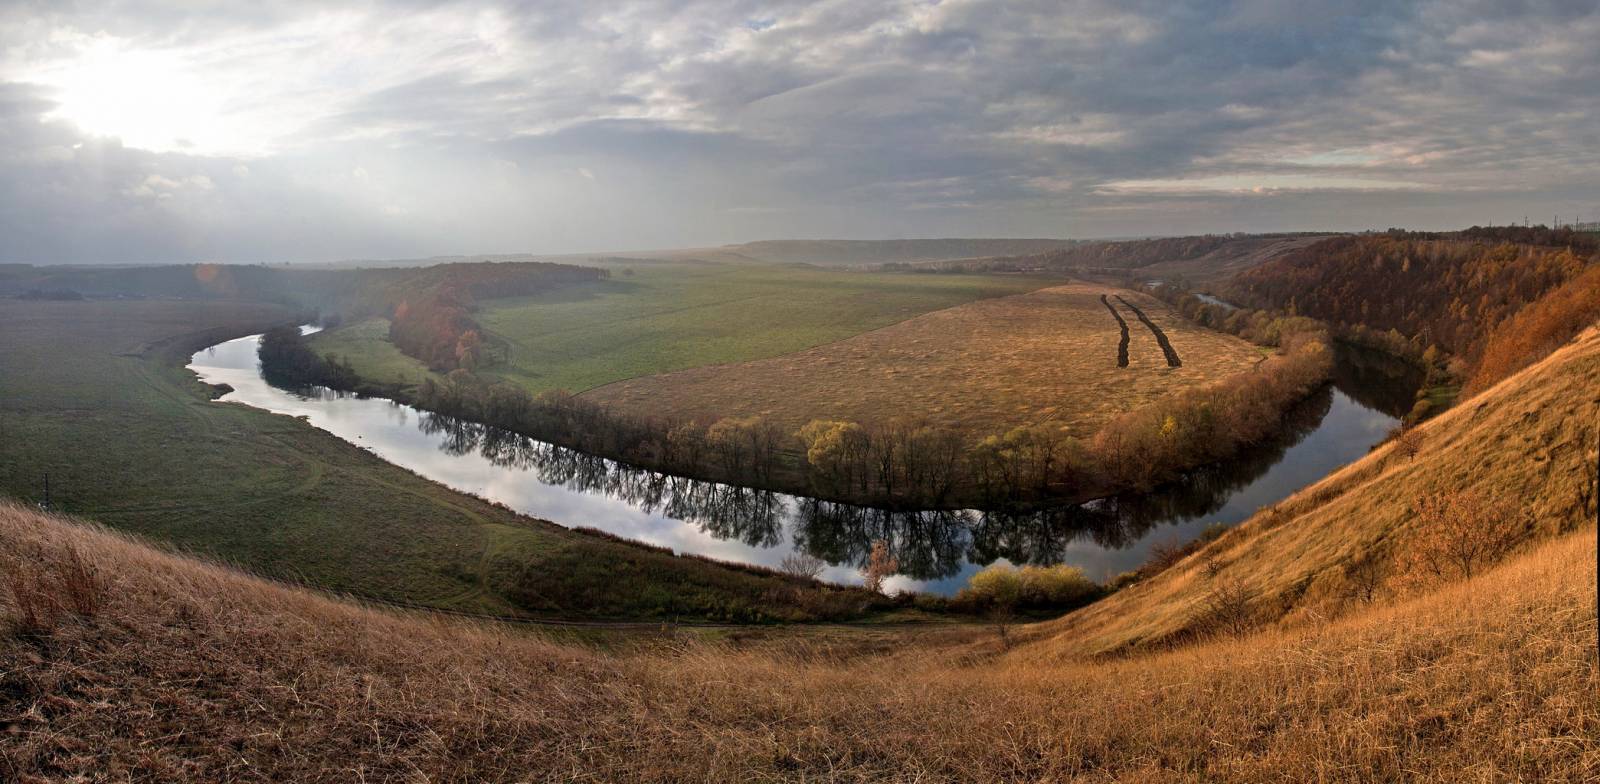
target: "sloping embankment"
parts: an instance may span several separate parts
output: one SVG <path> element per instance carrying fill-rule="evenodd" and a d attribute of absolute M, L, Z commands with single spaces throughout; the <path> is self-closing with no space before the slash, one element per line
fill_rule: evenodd
<path fill-rule="evenodd" d="M 1520 534 L 1524 541 L 1547 537 L 1593 522 L 1597 491 L 1594 467 L 1600 404 L 1600 328 L 1591 328 L 1553 355 L 1417 428 L 1421 451 L 1410 459 L 1390 443 L 1247 520 L 1210 545 L 1163 572 L 1080 611 L 1036 627 L 1045 638 L 1026 654 L 1053 658 L 1096 654 L 1163 644 L 1185 637 L 1204 613 L 1216 580 L 1235 581 L 1261 613 L 1284 623 L 1336 615 L 1348 609 L 1349 566 L 1360 557 L 1376 552 L 1390 569 L 1389 589 L 1401 581 L 1395 561 L 1417 532 L 1414 505 L 1427 495 L 1459 488 L 1513 501 L 1527 512 L 1528 526 Z M 1221 571 L 1209 576 L 1203 566 L 1210 558 Z"/>

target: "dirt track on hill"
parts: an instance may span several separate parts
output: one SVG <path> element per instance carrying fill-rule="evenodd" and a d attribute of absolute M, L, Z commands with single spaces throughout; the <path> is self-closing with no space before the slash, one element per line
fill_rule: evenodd
<path fill-rule="evenodd" d="M 1148 318 L 1142 310 L 1119 295 L 1117 299 L 1134 312 L 1136 316 L 1151 332 L 1162 350 L 1169 367 L 1177 368 L 1182 366 L 1182 362 L 1167 336 L 1159 327 Z M 1123 321 L 1119 317 L 1119 322 Z"/>
<path fill-rule="evenodd" d="M 1193 325 L 1150 296 L 1100 285 L 1074 283 L 1015 296 L 985 300 L 922 315 L 898 324 L 792 354 L 750 362 L 704 367 L 628 380 L 592 389 L 582 396 L 626 411 L 711 422 L 724 417 L 763 416 L 792 431 L 817 418 L 869 422 L 900 418 L 919 419 L 979 435 L 1001 432 L 1019 425 L 1051 421 L 1077 437 L 1090 435 L 1109 419 L 1182 388 L 1204 384 L 1254 367 L 1260 353 L 1244 341 Z M 1172 368 L 1155 353 L 1155 340 L 1117 330 L 1104 316 L 1114 294 L 1138 305 L 1163 336 L 1183 345 L 1187 364 Z"/>
<path fill-rule="evenodd" d="M 1129 356 L 1128 348 L 1130 340 L 1130 333 L 1129 328 L 1125 320 L 1110 303 L 1106 295 L 1102 294 L 1100 300 L 1118 323 L 1120 331 L 1120 341 L 1118 347 L 1118 367 L 1127 367 Z"/>

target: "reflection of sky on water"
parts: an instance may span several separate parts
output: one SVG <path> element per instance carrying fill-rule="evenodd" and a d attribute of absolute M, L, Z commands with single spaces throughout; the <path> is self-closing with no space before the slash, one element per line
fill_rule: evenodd
<path fill-rule="evenodd" d="M 465 423 L 441 424 L 442 419 L 390 401 L 329 394 L 303 395 L 272 387 L 261 378 L 256 357 L 257 336 L 226 342 L 197 353 L 190 367 L 209 383 L 226 383 L 235 389 L 222 399 L 297 417 L 398 465 L 456 489 L 496 501 L 524 513 L 571 526 L 593 527 L 624 537 L 723 560 L 774 566 L 792 551 L 802 528 L 813 538 L 809 548 L 833 561 L 823 576 L 836 583 L 860 582 L 856 568 L 867 540 L 840 545 L 852 532 L 838 530 L 856 515 L 873 513 L 842 505 L 808 505 L 796 498 L 678 480 L 678 487 L 698 489 L 677 493 L 674 509 L 697 523 L 674 518 L 663 511 L 664 503 L 646 509 L 623 498 L 615 483 L 634 477 L 633 489 L 667 481 L 658 475 L 612 468 L 606 491 L 578 489 L 582 482 L 547 483 L 525 463 L 508 465 L 489 460 L 477 448 L 446 450 L 453 426 L 459 447 L 463 433 L 482 435 L 483 430 Z M 1212 522 L 1235 523 L 1365 453 L 1396 421 L 1391 417 L 1362 405 L 1338 389 L 1331 389 L 1310 411 L 1303 438 L 1283 451 L 1264 454 L 1240 477 L 1216 479 L 1199 501 L 1152 505 L 1122 537 L 1101 532 L 1100 539 L 1115 546 L 1097 544 L 1075 515 L 1108 513 L 1106 505 L 1012 523 L 960 512 L 928 517 L 880 515 L 867 525 L 877 532 L 886 527 L 895 546 L 916 547 L 927 579 L 896 576 L 890 587 L 953 594 L 980 565 L 970 560 L 976 553 L 972 527 L 984 528 L 984 560 L 1024 554 L 1023 560 L 1060 561 L 1082 567 L 1090 577 L 1101 580 L 1140 565 L 1153 542 L 1191 539 Z M 777 530 L 741 530 L 740 520 L 717 522 L 692 506 L 702 496 L 724 511 L 729 493 L 736 499 L 754 495 L 780 503 Z M 528 454 L 547 455 L 553 448 L 520 438 Z"/>

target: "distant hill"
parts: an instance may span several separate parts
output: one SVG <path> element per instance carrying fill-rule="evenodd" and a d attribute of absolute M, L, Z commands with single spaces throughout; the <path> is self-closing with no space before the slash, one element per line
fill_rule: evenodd
<path fill-rule="evenodd" d="M 1302 248 L 1333 236 L 1328 234 L 1265 234 L 1261 235 L 1204 235 L 1119 241 L 1099 241 L 1079 243 L 1067 248 L 1046 252 L 1024 261 L 1046 269 L 1108 271 L 1135 271 L 1143 279 L 1165 278 L 1180 279 L 1198 283 L 1220 281 L 1288 252 Z"/>
<path fill-rule="evenodd" d="M 984 257 L 1033 255 L 1070 247 L 1080 241 L 1058 239 L 950 239 L 866 240 L 768 240 L 725 246 L 720 249 L 763 261 L 781 263 L 804 263 L 828 266 L 862 266 L 898 262 L 937 261 Z"/>

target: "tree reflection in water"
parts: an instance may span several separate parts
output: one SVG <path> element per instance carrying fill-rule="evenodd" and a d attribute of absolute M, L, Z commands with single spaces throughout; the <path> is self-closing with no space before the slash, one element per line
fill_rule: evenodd
<path fill-rule="evenodd" d="M 1325 388 L 1288 412 L 1282 436 L 1224 463 L 1195 470 L 1181 482 L 1146 493 L 1117 496 L 1080 504 L 1004 510 L 905 510 L 867 507 L 695 480 L 636 467 L 543 442 L 502 429 L 426 412 L 419 420 L 421 430 L 440 439 L 440 450 L 458 456 L 476 452 L 497 466 L 526 470 L 542 483 L 618 499 L 649 514 L 659 514 L 695 525 L 709 535 L 763 549 L 783 546 L 786 532 L 791 547 L 836 565 L 863 566 L 875 540 L 888 540 L 904 575 L 923 581 L 957 575 L 964 563 L 987 564 L 1001 558 L 1019 564 L 1061 563 L 1072 544 L 1083 539 L 1108 550 L 1128 547 L 1158 525 L 1191 520 L 1215 512 L 1235 492 L 1257 479 L 1281 459 L 1288 448 L 1314 430 L 1328 413 L 1333 392 Z"/>

